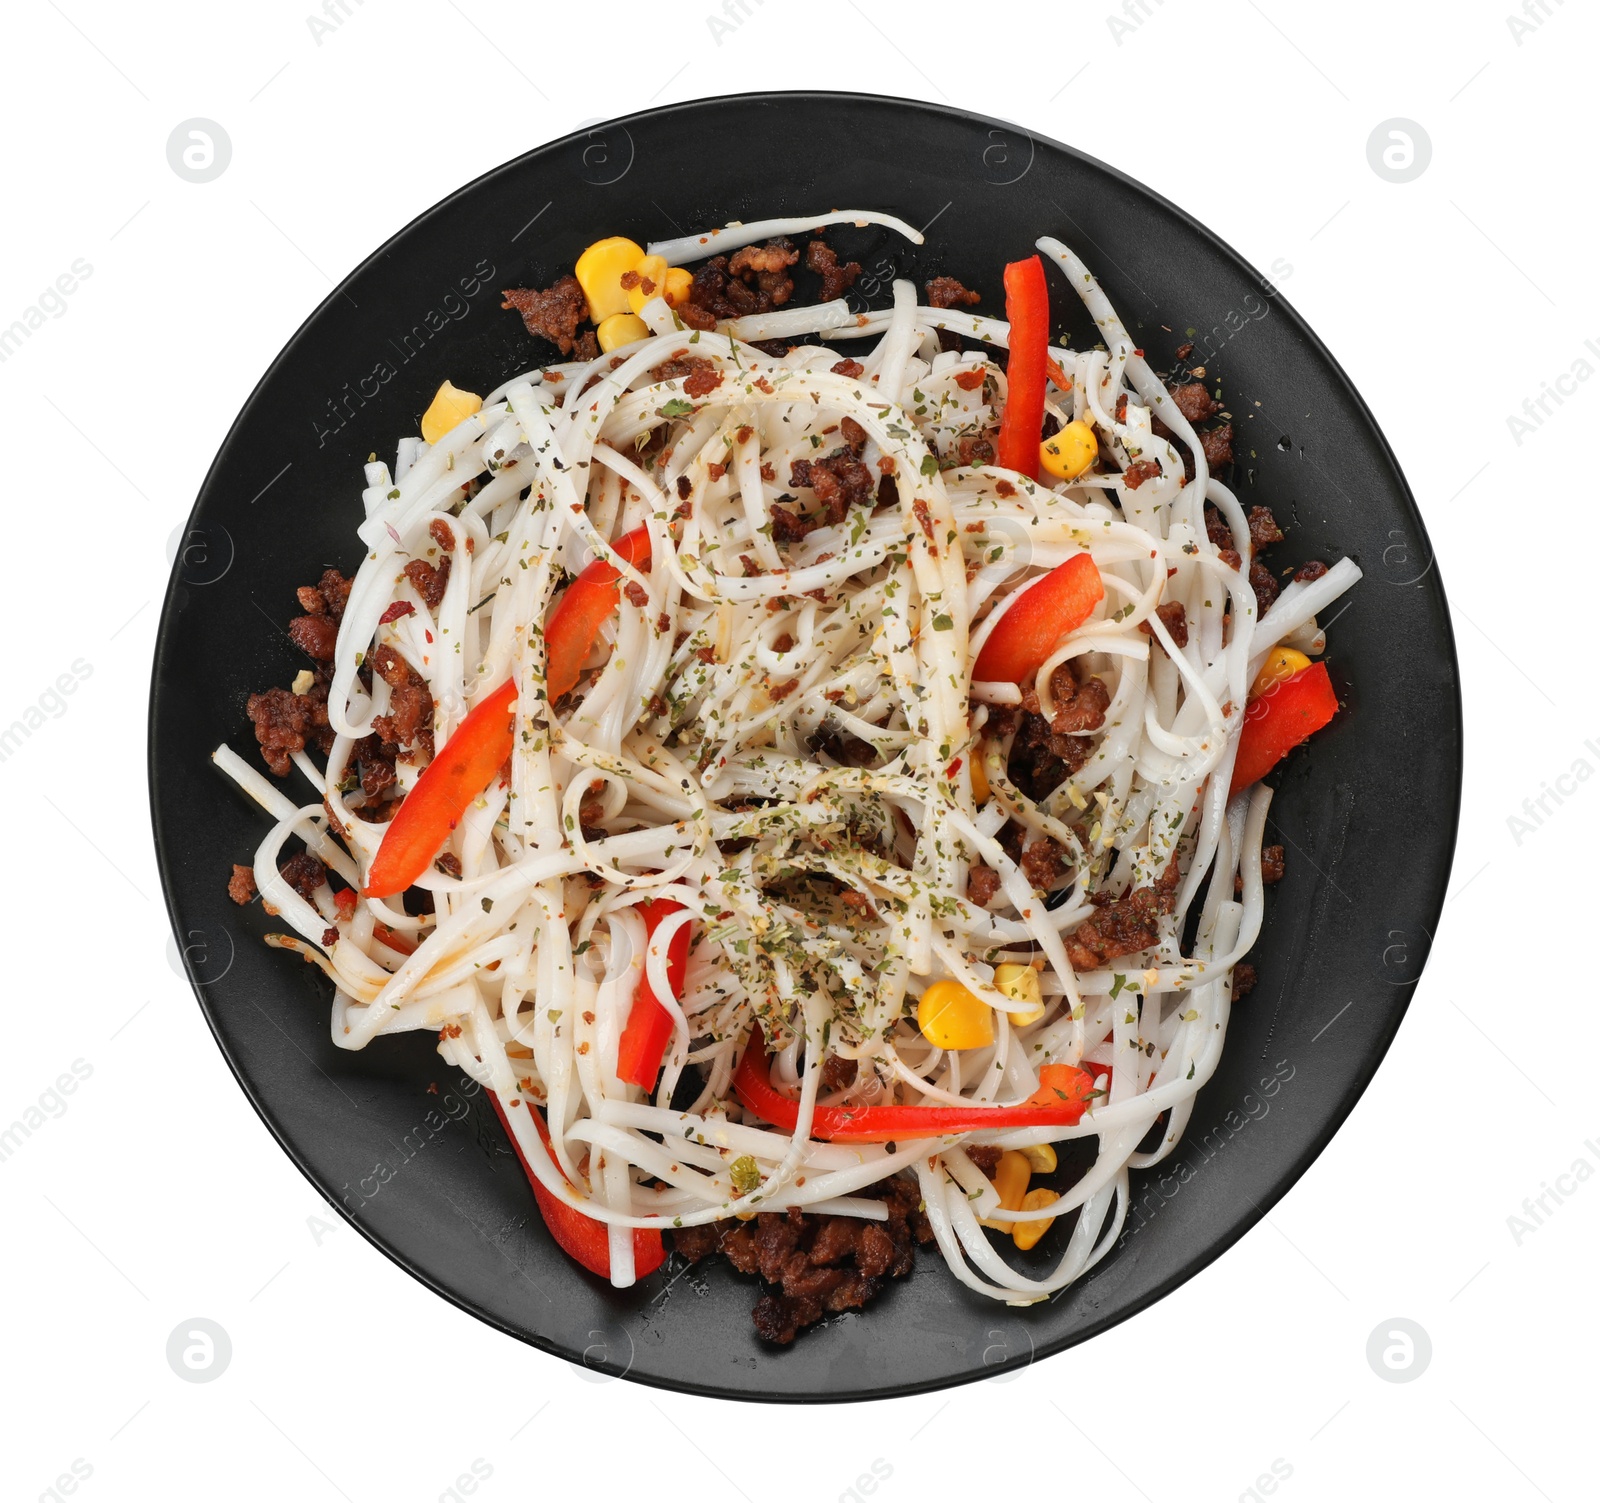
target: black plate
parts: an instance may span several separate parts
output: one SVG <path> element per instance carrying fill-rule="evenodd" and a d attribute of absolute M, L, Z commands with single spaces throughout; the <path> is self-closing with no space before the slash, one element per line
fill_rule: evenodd
<path fill-rule="evenodd" d="M 1446 605 L 1422 523 L 1390 448 L 1337 364 L 1266 279 L 1181 211 L 1103 165 L 1011 125 L 917 103 L 857 96 L 778 94 L 699 102 L 638 115 L 540 148 L 473 183 L 411 224 L 358 269 L 305 323 L 250 397 L 207 476 L 174 571 L 155 654 L 149 758 L 155 835 L 171 916 L 208 1022 L 248 1097 L 298 1166 L 381 1250 L 463 1309 L 544 1350 L 649 1384 L 738 1398 L 833 1400 L 902 1394 L 998 1374 L 1081 1341 L 1141 1309 L 1205 1267 L 1273 1205 L 1327 1143 L 1375 1071 L 1412 995 L 1442 902 L 1458 817 L 1462 737 L 1457 672 Z M 829 237 L 867 267 L 862 286 L 881 305 L 893 275 L 957 274 L 1000 313 L 1000 268 L 1054 232 L 1086 258 L 1159 368 L 1189 339 L 1239 415 L 1242 499 L 1272 505 L 1290 530 L 1277 563 L 1352 555 L 1367 573 L 1333 627 L 1329 659 L 1347 709 L 1284 774 L 1272 821 L 1290 856 L 1255 957 L 1262 982 L 1237 1012 L 1219 1072 L 1199 1097 L 1185 1147 L 1162 1175 L 1140 1176 L 1123 1244 L 1088 1278 L 1048 1305 L 1017 1311 L 965 1292 L 933 1256 L 864 1313 L 835 1317 L 782 1352 L 761 1346 L 749 1321 L 757 1288 L 722 1265 L 678 1276 L 674 1262 L 630 1292 L 614 1292 L 563 1258 L 538 1222 L 525 1181 L 481 1095 L 467 1095 L 420 1035 L 380 1041 L 356 1055 L 332 1047 L 322 976 L 258 941 L 269 920 L 231 905 L 224 890 L 230 862 L 251 860 L 264 817 L 207 763 L 219 740 L 255 756 L 242 705 L 249 692 L 288 681 L 302 663 L 280 627 L 295 610 L 294 590 L 326 565 L 357 566 L 360 463 L 410 432 L 441 378 L 481 391 L 548 355 L 498 305 L 500 287 L 548 284 L 602 233 L 646 239 L 741 218 L 817 212 L 836 206 L 884 208 L 932 231 L 919 251 L 886 232 L 843 230 Z"/>

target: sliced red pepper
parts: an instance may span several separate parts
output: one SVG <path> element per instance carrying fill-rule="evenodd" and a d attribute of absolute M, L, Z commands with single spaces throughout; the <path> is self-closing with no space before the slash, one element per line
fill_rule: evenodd
<path fill-rule="evenodd" d="M 674 1019 L 658 999 L 646 975 L 640 977 L 630 1012 L 619 1042 L 617 1072 L 620 1079 L 649 1091 L 654 1085 L 674 1029 Z M 679 928 L 668 943 L 667 974 L 674 1001 L 680 999 L 684 988 L 690 937 L 688 924 Z M 646 926 L 647 944 L 661 923 L 669 916 L 682 911 L 681 903 L 657 898 L 641 906 L 640 912 Z"/>
<path fill-rule="evenodd" d="M 1064 635 L 1082 625 L 1104 597 L 1104 583 L 1090 554 L 1081 552 L 1026 588 L 997 624 L 980 650 L 972 675 L 975 681 L 1023 684 L 1030 681 Z"/>
<path fill-rule="evenodd" d="M 362 891 L 368 897 L 387 897 L 406 890 L 426 870 L 469 804 L 483 792 L 512 752 L 514 741 L 512 707 L 516 698 L 515 682 L 511 679 L 473 709 L 444 746 L 429 763 L 387 827 Z"/>
<path fill-rule="evenodd" d="M 815 1110 L 810 1136 L 816 1140 L 839 1142 L 901 1142 L 966 1132 L 1076 1125 L 1089 1105 L 1095 1087 L 1091 1076 L 1072 1065 L 1046 1065 L 1041 1071 L 1042 1085 L 1027 1102 L 1016 1106 L 819 1106 Z M 745 1050 L 733 1079 L 734 1092 L 745 1106 L 779 1129 L 793 1132 L 798 1120 L 798 1103 L 771 1086 L 769 1056 L 759 1034 Z"/>
<path fill-rule="evenodd" d="M 601 629 L 620 605 L 619 571 L 603 558 L 589 563 L 567 589 L 550 616 L 545 628 L 548 697 L 553 702 L 570 691 L 577 683 L 584 664 L 599 639 Z M 643 526 L 614 541 L 613 550 L 634 568 L 648 569 L 652 555 L 649 533 Z"/>
<path fill-rule="evenodd" d="M 1037 254 L 1024 260 L 1008 264 L 1003 275 L 1009 326 L 1006 403 L 1003 409 L 997 447 L 998 464 L 1038 479 L 1048 357 L 1049 307 L 1044 267 Z"/>
<path fill-rule="evenodd" d="M 1285 755 L 1335 718 L 1339 704 L 1324 663 L 1317 662 L 1284 679 L 1250 702 L 1246 710 L 1230 788 L 1230 796 L 1264 777 Z"/>
<path fill-rule="evenodd" d="M 552 1194 L 534 1174 L 510 1125 L 506 1110 L 496 1093 L 489 1092 L 490 1099 L 532 1187 L 542 1219 L 555 1242 L 571 1258 L 593 1274 L 610 1279 L 609 1227 Z M 659 1268 L 667 1256 L 661 1232 L 637 1227 L 633 1231 L 635 1273 L 641 1278 Z M 542 1113 L 524 1100 L 547 1151 L 550 1147 L 549 1132 Z"/>
<path fill-rule="evenodd" d="M 374 938 L 400 954 L 407 955 L 414 953 L 416 946 L 413 939 L 379 922 L 374 924 Z"/>

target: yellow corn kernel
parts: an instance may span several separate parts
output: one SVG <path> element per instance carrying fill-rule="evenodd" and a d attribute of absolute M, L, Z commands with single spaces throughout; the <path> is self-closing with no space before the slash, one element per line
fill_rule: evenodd
<path fill-rule="evenodd" d="M 625 237 L 613 236 L 594 242 L 580 255 L 575 265 L 574 273 L 588 301 L 591 319 L 598 323 L 614 315 L 630 311 L 628 295 L 619 282 L 623 274 L 638 267 L 645 254 L 643 248 Z"/>
<path fill-rule="evenodd" d="M 656 296 L 664 296 L 668 269 L 665 259 L 661 257 L 645 255 L 632 270 L 637 272 L 640 281 L 625 290 L 628 304 L 634 313 L 640 313 L 645 305 Z"/>
<path fill-rule="evenodd" d="M 1000 1196 L 999 1208 L 1008 1211 L 1024 1210 L 1031 1167 L 1025 1155 L 1015 1150 L 1006 1150 L 995 1167 L 994 1184 Z M 985 1219 L 979 1223 L 992 1229 L 1010 1232 L 1014 1223 L 1006 1223 Z"/>
<path fill-rule="evenodd" d="M 1261 695 L 1279 683 L 1310 666 L 1310 659 L 1304 654 L 1291 648 L 1280 646 L 1271 650 L 1251 689 L 1249 698 L 1253 699 Z"/>
<path fill-rule="evenodd" d="M 1023 1005 L 1016 1010 L 1007 1010 L 1013 1026 L 1026 1026 L 1043 1018 L 1045 1011 L 1038 974 L 1031 965 L 1007 963 L 997 966 L 994 979 L 996 988 L 1005 996 Z"/>
<path fill-rule="evenodd" d="M 626 312 L 611 315 L 600 322 L 597 329 L 597 338 L 601 351 L 608 353 L 622 346 L 647 337 L 650 331 L 642 318 L 635 314 Z"/>
<path fill-rule="evenodd" d="M 984 757 L 986 750 L 985 742 L 979 741 L 973 748 L 971 753 L 970 780 L 975 803 L 981 807 L 989 799 L 991 790 L 984 765 Z"/>
<path fill-rule="evenodd" d="M 670 306 L 676 307 L 688 300 L 689 291 L 693 281 L 692 273 L 683 268 L 671 267 L 666 272 L 663 295 Z"/>
<path fill-rule="evenodd" d="M 1031 1250 L 1042 1238 L 1052 1223 L 1051 1218 L 1013 1223 L 1012 1236 L 1017 1247 L 1024 1251 Z M 1052 1204 L 1059 1198 L 1056 1191 L 1041 1188 L 1028 1191 L 1018 1209 L 1023 1210 L 1041 1209 Z"/>
<path fill-rule="evenodd" d="M 483 400 L 477 394 L 454 387 L 447 379 L 439 388 L 422 418 L 420 427 L 423 439 L 430 444 L 436 443 L 461 422 L 481 409 Z"/>
<path fill-rule="evenodd" d="M 1086 421 L 1078 420 L 1070 423 L 1040 444 L 1040 460 L 1042 468 L 1057 479 L 1074 480 L 1086 471 L 1095 460 L 1098 454 L 1097 443 L 1093 427 Z"/>
<path fill-rule="evenodd" d="M 1027 1158 L 1033 1171 L 1041 1174 L 1054 1172 L 1058 1166 L 1058 1159 L 1053 1147 L 1048 1143 L 1031 1146 L 1021 1150 Z"/>
<path fill-rule="evenodd" d="M 964 986 L 952 980 L 940 980 L 927 987 L 919 1001 L 917 1013 L 918 1025 L 925 1038 L 936 1047 L 949 1050 L 977 1048 L 992 1044 L 994 1039 L 992 1010 Z"/>

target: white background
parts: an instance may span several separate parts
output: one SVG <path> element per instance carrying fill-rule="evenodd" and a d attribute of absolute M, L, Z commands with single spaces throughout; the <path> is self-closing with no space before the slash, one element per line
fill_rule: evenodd
<path fill-rule="evenodd" d="M 318 39 L 299 0 L 239 6 L 51 0 L 10 10 L 0 120 L 10 192 L 0 252 L 0 328 L 82 259 L 75 289 L 0 369 L 7 444 L 8 648 L 0 723 L 19 717 L 79 662 L 77 690 L 0 768 L 9 844 L 9 1048 L 0 1054 L 0 1125 L 25 1112 L 76 1059 L 93 1072 L 0 1168 L 6 1348 L 0 1470 L 4 1498 L 119 1499 L 419 1500 L 497 1498 L 687 1491 L 706 1501 L 863 1498 L 862 1473 L 888 1503 L 969 1485 L 997 1496 L 1169 1500 L 1276 1498 L 1592 1498 L 1597 1182 L 1556 1176 L 1600 1159 L 1583 923 L 1600 812 L 1595 783 L 1557 775 L 1600 767 L 1587 520 L 1597 382 L 1581 385 L 1520 441 L 1506 421 L 1600 340 L 1594 260 L 1593 11 L 1554 0 L 1515 34 L 1502 0 L 1423 8 L 1360 0 L 1318 8 L 1277 0 L 1131 0 L 1120 36 L 1097 4 L 1012 7 L 1003 33 L 915 4 L 748 4 L 718 35 L 695 4 L 522 7 L 473 0 L 359 4 Z M 1118 166 L 1198 215 L 1257 266 L 1293 265 L 1278 285 L 1326 340 L 1375 410 L 1417 492 L 1456 614 L 1470 746 L 1459 857 L 1432 962 L 1398 1042 L 1346 1127 L 1287 1199 L 1224 1259 L 1148 1312 L 1015 1380 L 844 1411 L 757 1410 L 591 1380 L 458 1314 L 340 1224 L 272 1142 L 232 1081 L 172 960 L 148 832 L 143 747 L 148 665 L 173 536 L 224 433 L 261 371 L 330 285 L 411 217 L 483 170 L 594 118 L 738 87 L 843 87 L 946 101 L 1015 120 Z M 228 171 L 203 186 L 179 179 L 165 153 L 173 126 L 197 115 L 221 123 L 234 146 Z M 218 1322 L 232 1341 L 232 1363 L 212 1383 L 180 1383 L 164 1357 L 169 1333 L 196 1316 Z M 1365 1357 L 1370 1332 L 1400 1316 L 1425 1328 L 1432 1362 L 1410 1383 L 1381 1382 Z M 1368 165 L 1368 136 L 1392 116 L 1420 123 L 1433 144 L 1427 171 L 1396 185 Z M 1562 1185 L 1533 1223 L 1522 1202 Z"/>

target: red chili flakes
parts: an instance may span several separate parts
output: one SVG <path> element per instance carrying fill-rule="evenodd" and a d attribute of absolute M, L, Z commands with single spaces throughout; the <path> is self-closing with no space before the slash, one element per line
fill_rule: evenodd
<path fill-rule="evenodd" d="M 388 624 L 415 613 L 415 608 L 411 603 L 399 600 L 386 609 L 379 619 L 379 625 Z"/>
<path fill-rule="evenodd" d="M 981 367 L 974 367 L 956 373 L 953 378 L 957 386 L 966 391 L 972 391 L 978 389 L 983 383 L 986 374 Z"/>

